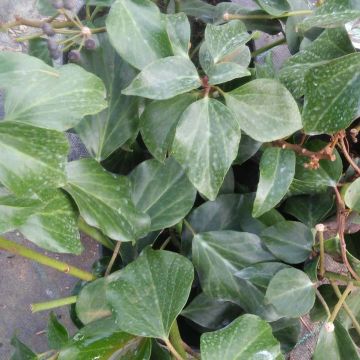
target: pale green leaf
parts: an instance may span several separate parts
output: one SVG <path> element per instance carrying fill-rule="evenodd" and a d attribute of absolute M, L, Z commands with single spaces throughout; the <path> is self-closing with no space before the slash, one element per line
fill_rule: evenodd
<path fill-rule="evenodd" d="M 267 142 L 276 140 L 290 135 L 302 128 L 301 116 L 297 104 L 291 94 L 283 85 L 276 81 L 271 79 L 256 79 L 230 92 L 225 94 L 226 104 L 236 115 L 241 128 L 250 136 L 254 139 L 261 142 Z"/>
<path fill-rule="evenodd" d="M 227 107 L 217 100 L 206 97 L 191 104 L 185 111 L 181 117 L 177 127 L 172 151 L 175 158 L 182 166 L 185 170 L 190 180 L 197 189 L 209 199 L 214 200 L 229 169 L 233 161 L 236 157 L 240 138 L 240 130 L 237 122 L 232 113 Z"/>
<path fill-rule="evenodd" d="M 290 150 L 284 150 L 280 148 L 271 147 L 266 149 L 261 158 L 260 165 L 260 178 L 254 203 L 253 214 L 254 217 L 259 217 L 276 206 L 286 194 L 295 175 L 295 169 L 296 157 L 294 152 Z"/>
<path fill-rule="evenodd" d="M 358 179 L 353 182 L 350 185 L 346 190 L 344 198 L 346 204 L 349 208 L 358 212 L 360 212 L 360 179 Z"/>
<path fill-rule="evenodd" d="M 275 17 L 280 15 L 290 10 L 290 6 L 287 0 L 256 0 L 257 4 L 265 11 L 271 15 L 275 16 Z"/>
<path fill-rule="evenodd" d="M 224 83 L 230 81 L 234 79 L 244 77 L 252 75 L 247 68 L 235 63 L 227 62 L 223 62 L 213 66 L 207 73 L 209 80 L 209 84 L 214 85 Z"/>
<path fill-rule="evenodd" d="M 150 220 L 148 216 L 137 209 L 132 202 L 131 197 L 131 188 L 130 181 L 125 177 L 119 176 L 106 172 L 104 168 L 93 159 L 84 159 L 71 162 L 67 165 L 67 173 L 68 179 L 67 184 L 64 188 L 74 199 L 80 211 L 81 215 L 89 225 L 99 228 L 106 235 L 115 240 L 124 241 L 133 241 L 147 234 L 150 224 Z"/>
<path fill-rule="evenodd" d="M 152 99 L 163 100 L 171 98 L 177 95 L 182 94 L 195 89 L 201 86 L 201 82 L 195 66 L 190 60 L 180 56 L 173 56 L 157 60 L 146 66 L 127 88 L 122 91 L 122 94 L 140 96 Z"/>
<path fill-rule="evenodd" d="M 179 13 L 175 14 L 170 14 L 166 16 L 166 28 L 169 38 L 173 54 L 176 56 L 182 56 L 188 59 L 188 52 L 190 45 L 190 40 L 191 30 L 189 21 L 187 17 L 184 13 Z"/>
<path fill-rule="evenodd" d="M 151 220 L 151 224 L 150 231 L 160 230 L 175 225 L 186 216 L 191 209 L 195 201 L 196 191 L 177 162 L 173 159 L 167 159 L 164 164 L 161 163 L 156 160 L 152 160 L 144 161 L 133 170 L 130 175 L 130 179 L 132 183 L 132 200 L 137 208 L 150 216 Z"/>
<path fill-rule="evenodd" d="M 107 299 L 113 310 L 117 325 L 125 331 L 139 336 L 154 337 L 164 339 L 168 338 L 170 329 L 174 321 L 184 307 L 189 295 L 194 274 L 192 263 L 181 255 L 171 252 L 161 250 L 155 251 L 148 247 L 137 259 L 119 272 L 112 274 L 112 278 L 106 293 Z"/>
<path fill-rule="evenodd" d="M 281 352 L 279 343 L 272 334 L 272 329 L 268 323 L 255 315 L 246 314 L 238 318 L 226 327 L 220 330 L 210 333 L 206 333 L 201 336 L 201 354 L 203 360 L 254 360 L 258 359 L 277 360 L 285 359 Z"/>

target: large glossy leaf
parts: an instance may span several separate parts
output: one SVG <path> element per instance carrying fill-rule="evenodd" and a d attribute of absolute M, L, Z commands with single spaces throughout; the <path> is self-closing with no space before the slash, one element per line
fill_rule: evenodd
<path fill-rule="evenodd" d="M 56 131 L 38 128 L 29 125 L 13 122 L 0 122 L 0 180 L 2 184 L 14 193 L 19 195 L 26 194 L 30 194 L 40 189 L 47 188 L 55 188 L 64 185 L 66 181 L 64 168 L 67 160 L 67 153 L 69 148 L 67 140 L 64 134 Z"/>
<path fill-rule="evenodd" d="M 5 121 L 15 121 L 46 128 L 63 131 L 76 125 L 85 115 L 94 114 L 106 108 L 107 104 L 105 100 L 105 87 L 99 78 L 76 65 L 69 64 L 56 69 L 50 67 L 38 59 L 19 53 L 9 55 L 5 52 L 0 57 L 0 80 L 5 79 L 5 82 L 1 82 L 6 91 L 5 104 L 4 103 L 6 117 Z M 27 68 L 23 72 L 22 68 Z M 23 86 L 24 82 L 28 86 Z"/>
<path fill-rule="evenodd" d="M 169 38 L 173 54 L 177 56 L 182 56 L 188 59 L 188 52 L 190 45 L 190 40 L 191 30 L 189 21 L 187 17 L 184 13 L 179 13 L 175 14 L 170 14 L 166 16 L 166 28 Z"/>
<path fill-rule="evenodd" d="M 337 27 L 345 24 L 360 17 L 360 9 L 353 7 L 354 1 L 352 0 L 327 0 L 318 8 L 309 16 L 304 19 L 302 23 L 299 24 L 299 30 L 305 31 L 313 27 L 321 27 L 325 28 L 330 27 Z"/>
<path fill-rule="evenodd" d="M 166 30 L 164 22 L 158 7 L 151 0 L 117 0 L 112 6 L 106 21 L 106 27 L 111 41 L 113 45 L 122 58 L 136 68 L 141 69 L 158 59 L 172 55 L 171 45 Z"/>
<path fill-rule="evenodd" d="M 82 51 L 82 64 L 85 69 L 94 73 L 104 81 L 107 91 L 107 97 L 109 104 L 108 108 L 95 115 L 86 117 L 77 125 L 76 130 L 90 154 L 99 161 L 105 159 L 132 137 L 136 135 L 139 123 L 138 108 L 139 102 L 138 98 L 129 96 L 121 95 L 121 91 L 129 84 L 136 75 L 136 71 L 128 64 L 117 55 L 114 49 L 111 45 L 106 34 L 99 34 L 100 45 L 94 50 Z"/>
<path fill-rule="evenodd" d="M 136 260 L 118 273 L 114 273 L 106 293 L 107 299 L 113 310 L 117 325 L 125 331 L 137 335 L 167 339 L 173 322 L 184 307 L 189 295 L 194 275 L 193 267 L 190 261 L 178 254 L 161 250 L 155 251 L 148 247 Z"/>
<path fill-rule="evenodd" d="M 126 360 L 149 360 L 151 351 L 151 340 L 134 336 L 123 332 L 119 328 L 112 318 L 97 321 L 87 325 L 78 332 L 70 341 L 68 345 L 61 350 L 57 359 L 60 360 L 90 360 L 88 359 L 105 360 L 117 359 Z"/>
<path fill-rule="evenodd" d="M 309 134 L 333 133 L 342 129 L 347 128 L 356 117 L 358 112 L 358 105 L 360 94 L 360 54 L 353 53 L 331 61 L 326 64 L 315 67 L 305 75 L 305 100 L 303 112 L 304 131 Z"/>
<path fill-rule="evenodd" d="M 315 301 L 315 289 L 314 285 L 305 273 L 294 268 L 290 268 L 281 270 L 272 278 L 266 292 L 266 300 L 275 307 L 278 313 L 286 317 L 298 317 L 307 314 L 313 306 Z"/>
<path fill-rule="evenodd" d="M 150 220 L 148 216 L 137 209 L 132 202 L 131 197 L 131 188 L 130 181 L 125 177 L 118 176 L 108 173 L 94 159 L 84 159 L 68 163 L 67 168 L 68 182 L 64 188 L 74 199 L 79 208 L 81 215 L 89 225 L 96 227 L 103 231 L 106 235 L 115 240 L 124 241 L 134 241 L 147 233 L 150 225 Z"/>
<path fill-rule="evenodd" d="M 195 66 L 189 59 L 181 56 L 171 56 L 153 62 L 144 68 L 140 73 L 122 93 L 126 95 L 133 95 L 140 96 L 152 99 L 162 100 L 171 98 L 197 88 L 201 86 L 201 82 Z"/>
<path fill-rule="evenodd" d="M 223 329 L 210 333 L 206 333 L 201 336 L 201 354 L 203 360 L 239 360 L 260 359 L 262 358 L 278 360 L 285 359 L 281 353 L 279 342 L 274 338 L 270 325 L 259 317 L 247 314 L 242 316 L 235 320 L 229 325 Z"/>
<path fill-rule="evenodd" d="M 48 323 L 47 332 L 48 344 L 50 349 L 54 349 L 56 350 L 60 349 L 67 344 L 67 343 L 69 339 L 69 335 L 67 330 L 59 321 L 56 315 L 52 312 L 51 311 Z"/>
<path fill-rule="evenodd" d="M 351 209 L 360 212 L 360 179 L 358 179 L 351 183 L 350 185 L 346 190 L 344 198 L 346 205 Z"/>
<path fill-rule="evenodd" d="M 179 121 L 176 131 L 173 147 L 173 155 L 185 170 L 190 180 L 197 189 L 209 199 L 214 200 L 229 169 L 233 161 L 236 157 L 240 138 L 240 130 L 237 122 L 230 110 L 219 101 L 207 97 L 191 104 L 184 112 Z"/>
<path fill-rule="evenodd" d="M 306 260 L 312 252 L 312 246 L 314 242 L 314 238 L 310 229 L 300 222 L 288 221 L 282 221 L 264 230 L 261 234 L 261 238 L 264 242 L 269 250 L 279 259 L 287 263 L 294 264 L 300 263 Z"/>
<path fill-rule="evenodd" d="M 80 241 L 80 236 L 77 223 L 78 215 L 68 195 L 59 189 L 42 191 L 38 195 L 43 205 L 39 209 L 35 209 L 33 213 L 18 229 L 25 237 L 37 245 L 43 248 L 54 252 L 79 254 L 83 251 L 83 247 Z"/>
<path fill-rule="evenodd" d="M 293 151 L 286 150 L 279 148 L 272 147 L 266 149 L 261 158 L 260 165 L 260 178 L 254 203 L 253 214 L 255 217 L 259 217 L 276 206 L 286 194 L 295 175 L 295 169 L 296 157 Z"/>
<path fill-rule="evenodd" d="M 147 105 L 140 119 L 141 127 L 140 129 L 142 137 L 146 146 L 153 156 L 160 161 L 164 161 L 166 156 L 170 149 L 175 135 L 175 129 L 182 114 L 189 105 L 196 100 L 196 96 L 191 94 L 183 94 L 171 99 L 158 101 L 154 101 Z"/>
<path fill-rule="evenodd" d="M 150 231 L 160 230 L 164 228 L 172 226 L 176 224 L 185 217 L 192 207 L 195 201 L 196 191 L 177 162 L 173 159 L 169 159 L 163 164 L 155 160 L 149 160 L 142 163 L 135 168 L 130 175 L 130 179 L 132 183 L 132 200 L 137 208 L 150 216 L 151 220 L 151 224 Z"/>
<path fill-rule="evenodd" d="M 216 330 L 222 327 L 230 322 L 240 315 L 242 311 L 240 307 L 230 302 L 218 300 L 213 299 L 203 293 L 201 293 L 193 299 L 193 301 L 182 311 L 181 315 L 195 323 L 206 329 Z"/>
<path fill-rule="evenodd" d="M 334 321 L 335 330 L 329 333 L 324 326 L 322 327 L 316 347 L 313 359 L 316 360 L 342 360 L 353 359 L 355 360 L 360 359 L 357 348 L 356 347 L 348 332 L 339 321 Z"/>
<path fill-rule="evenodd" d="M 284 64 L 279 74 L 280 79 L 296 98 L 299 98 L 305 94 L 305 73 L 318 65 L 322 65 L 331 60 L 355 52 L 347 32 L 342 26 L 341 28 L 329 29 L 325 30 L 316 40 L 303 49 L 298 53 L 288 59 Z"/>
<path fill-rule="evenodd" d="M 302 128 L 301 117 L 297 104 L 290 93 L 283 85 L 276 81 L 271 79 L 257 79 L 246 84 L 230 92 L 225 94 L 226 103 L 237 117 L 241 128 L 250 136 L 254 139 L 263 142 L 267 142 L 279 139 L 290 135 Z"/>
<path fill-rule="evenodd" d="M 261 8 L 265 11 L 271 15 L 275 16 L 275 17 L 284 13 L 290 10 L 290 6 L 287 0 L 256 0 L 256 1 Z"/>

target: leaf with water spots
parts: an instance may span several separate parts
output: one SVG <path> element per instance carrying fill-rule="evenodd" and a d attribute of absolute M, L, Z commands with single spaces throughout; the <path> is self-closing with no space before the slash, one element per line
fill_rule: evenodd
<path fill-rule="evenodd" d="M 290 6 L 287 0 L 255 0 L 258 5 L 265 11 L 269 14 L 275 16 L 275 17 L 281 15 L 286 12 L 290 10 Z"/>
<path fill-rule="evenodd" d="M 124 241 L 133 241 L 147 234 L 150 224 L 150 220 L 149 216 L 138 210 L 133 203 L 131 199 L 131 188 L 130 181 L 125 177 L 112 174 L 106 171 L 102 166 L 92 159 L 84 159 L 68 163 L 67 168 L 67 183 L 64 188 L 74 199 L 79 209 L 81 215 L 89 225 L 98 228 L 111 238 L 115 240 Z"/>
<path fill-rule="evenodd" d="M 140 336 L 160 338 L 164 340 L 168 339 L 171 326 L 187 302 L 194 275 L 193 265 L 184 256 L 171 252 L 146 248 L 138 258 L 123 269 L 113 274 L 106 292 L 106 298 L 112 308 L 118 327 L 129 333 Z"/>
<path fill-rule="evenodd" d="M 360 179 L 358 179 L 353 182 L 350 185 L 346 190 L 344 198 L 344 200 L 346 204 L 349 208 L 358 212 L 360 212 Z"/>
<path fill-rule="evenodd" d="M 189 21 L 187 17 L 184 13 L 178 13 L 174 14 L 168 14 L 165 18 L 167 34 L 168 34 L 173 54 L 176 56 L 182 56 L 188 59 L 188 53 L 190 45 L 190 40 L 191 30 Z"/>
<path fill-rule="evenodd" d="M 182 115 L 177 126 L 172 150 L 172 154 L 179 163 L 181 164 L 190 180 L 197 189 L 209 199 L 214 200 L 233 161 L 236 157 L 241 133 L 237 122 L 232 113 L 227 107 L 217 100 L 207 97 L 191 104 Z"/>
<path fill-rule="evenodd" d="M 261 359 L 283 360 L 284 358 L 281 352 L 280 345 L 277 339 L 273 336 L 271 327 L 268 323 L 257 316 L 248 314 L 240 317 L 224 328 L 215 332 L 205 333 L 201 336 L 200 344 L 201 350 L 201 355 L 203 360 L 238 360 Z"/>

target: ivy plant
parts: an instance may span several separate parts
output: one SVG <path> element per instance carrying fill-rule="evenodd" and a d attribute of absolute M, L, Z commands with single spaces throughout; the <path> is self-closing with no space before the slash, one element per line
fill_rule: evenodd
<path fill-rule="evenodd" d="M 256 1 L 257 8 L 248 9 L 236 3 L 194 0 L 89 0 L 78 14 L 73 0 L 36 1 L 44 20 L 18 18 L 2 26 L 3 31 L 22 25 L 38 29 L 17 41 L 29 41 L 29 54 L 0 52 L 0 85 L 5 94 L 4 118 L 0 123 L 0 232 L 17 230 L 43 250 L 79 255 L 84 249 L 80 239 L 80 230 L 102 244 L 104 251 L 91 273 L 0 237 L 0 249 L 35 261 L 81 279 L 70 297 L 32 304 L 34 313 L 69 305 L 79 332 L 70 335 L 52 311 L 47 329 L 49 352 L 38 354 L 15 337 L 11 340 L 15 350 L 12 359 L 44 360 L 119 359 L 145 360 L 188 359 L 216 360 L 283 359 L 305 340 L 299 336 L 304 315 L 314 322 L 318 337 L 312 359 L 319 360 L 329 357 L 340 360 L 359 359 L 360 329 L 360 253 L 359 242 L 360 182 L 359 149 L 360 57 L 345 26 L 360 18 L 360 2 L 347 0 L 324 0 L 310 6 L 307 0 Z M 87 157 L 68 162 L 69 147 L 67 133 L 76 133 L 87 149 Z M 273 53 L 280 45 L 292 53 L 283 64 L 274 64 Z M 264 33 L 279 35 L 275 41 L 259 49 L 255 44 Z"/>

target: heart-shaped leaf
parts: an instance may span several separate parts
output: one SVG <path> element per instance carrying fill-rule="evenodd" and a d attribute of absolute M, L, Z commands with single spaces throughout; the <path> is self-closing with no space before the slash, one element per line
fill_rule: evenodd
<path fill-rule="evenodd" d="M 226 103 L 229 107 L 236 115 L 241 128 L 250 136 L 254 139 L 261 142 L 267 142 L 279 139 L 290 135 L 302 128 L 301 116 L 297 105 L 294 99 L 290 93 L 283 85 L 276 81 L 271 79 L 256 79 L 230 92 L 225 94 Z"/>
<path fill-rule="evenodd" d="M 69 340 L 69 335 L 67 329 L 61 324 L 57 318 L 57 316 L 52 312 L 51 311 L 48 323 L 47 332 L 48 344 L 50 349 L 60 350 L 64 345 L 65 346 Z"/>
<path fill-rule="evenodd" d="M 74 199 L 79 208 L 81 215 L 89 225 L 99 228 L 106 235 L 115 240 L 124 241 L 133 241 L 147 234 L 150 224 L 150 220 L 148 216 L 137 209 L 132 202 L 131 197 L 131 188 L 130 181 L 125 177 L 117 176 L 106 172 L 104 168 L 93 159 L 84 159 L 68 163 L 67 168 L 67 173 L 68 179 L 67 184 L 64 188 Z"/>
<path fill-rule="evenodd" d="M 307 314 L 313 306 L 315 301 L 315 289 L 314 285 L 305 273 L 295 268 L 281 269 L 271 280 L 266 291 L 266 300 L 275 307 L 278 313 L 286 317 L 298 317 Z"/>
<path fill-rule="evenodd" d="M 254 203 L 253 216 L 258 217 L 275 207 L 282 199 L 286 194 L 290 186 L 295 174 L 295 169 L 296 157 L 293 151 L 286 150 L 279 148 L 272 147 L 266 149 L 261 158 L 260 165 L 260 178 Z"/>
<path fill-rule="evenodd" d="M 172 226 L 176 224 L 185 217 L 192 207 L 195 201 L 196 191 L 177 162 L 173 159 L 169 159 L 163 164 L 155 160 L 149 160 L 142 163 L 135 168 L 130 175 L 130 179 L 132 183 L 132 200 L 137 208 L 150 216 L 151 220 L 151 224 L 150 231 L 160 230 Z"/>
<path fill-rule="evenodd" d="M 282 221 L 264 230 L 261 234 L 261 238 L 264 242 L 269 250 L 279 259 L 290 264 L 295 264 L 303 262 L 308 258 L 312 251 L 312 246 L 314 242 L 314 238 L 310 229 L 300 222 L 288 221 Z"/>
<path fill-rule="evenodd" d="M 158 7 L 151 0 L 117 0 L 111 7 L 110 12 L 106 21 L 106 27 L 111 42 L 116 50 L 124 60 L 128 62 L 137 69 L 142 69 L 155 60 L 172 55 L 172 51 L 171 46 L 164 22 Z"/>
<path fill-rule="evenodd" d="M 190 261 L 178 254 L 161 250 L 157 251 L 147 248 L 137 259 L 122 270 L 113 274 L 106 293 L 107 299 L 116 317 L 117 326 L 125 331 L 135 335 L 160 338 L 164 340 L 168 339 L 170 329 L 174 321 L 184 307 L 189 295 L 194 275 L 193 267 Z"/>
<path fill-rule="evenodd" d="M 271 327 L 267 322 L 256 316 L 247 314 L 242 316 L 235 320 L 228 326 L 220 330 L 210 333 L 206 333 L 201 336 L 201 354 L 203 360 L 245 360 L 262 358 L 278 360 L 284 359 L 280 349 L 280 344 L 273 336 Z"/>
<path fill-rule="evenodd" d="M 169 37 L 170 42 L 173 54 L 176 56 L 182 56 L 188 59 L 188 53 L 190 45 L 190 40 L 191 30 L 189 21 L 187 17 L 184 13 L 178 13 L 176 14 L 170 14 L 166 16 L 166 30 Z"/>
<path fill-rule="evenodd" d="M 175 158 L 182 166 L 185 170 L 190 180 L 199 191 L 211 200 L 215 199 L 227 172 L 236 156 L 240 138 L 240 130 L 237 122 L 232 113 L 227 107 L 217 100 L 207 97 L 191 104 L 185 111 L 181 117 L 177 127 L 172 151 Z"/>
<path fill-rule="evenodd" d="M 201 82 L 195 66 L 190 60 L 180 56 L 171 56 L 153 62 L 144 68 L 140 73 L 122 93 L 126 95 L 134 95 L 159 100 L 172 98 L 177 95 L 185 93 L 201 86 Z"/>
<path fill-rule="evenodd" d="M 358 179 L 351 183 L 350 185 L 346 190 L 344 198 L 346 204 L 349 208 L 358 212 L 360 212 L 360 179 Z"/>

